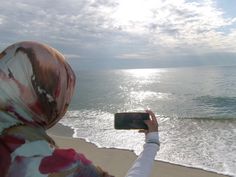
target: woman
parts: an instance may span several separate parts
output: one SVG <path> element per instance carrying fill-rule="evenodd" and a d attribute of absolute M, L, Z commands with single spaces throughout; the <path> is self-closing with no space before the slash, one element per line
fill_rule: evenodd
<path fill-rule="evenodd" d="M 75 85 L 75 76 L 71 68 L 65 60 L 64 56 L 54 49 L 43 44 L 27 41 L 29 42 L 20 42 L 7 47 L 0 55 L 0 177 L 62 177 L 66 176 L 85 177 L 112 177 L 100 168 L 95 166 L 83 154 L 77 153 L 72 149 L 61 149 L 57 147 L 52 139 L 46 134 L 46 130 L 58 122 L 65 114 L 72 97 Z M 126 176 L 139 176 L 143 171 L 147 176 L 150 171 L 153 159 L 159 146 L 158 135 L 158 125 L 154 114 L 150 112 L 152 120 L 146 122 L 149 128 L 147 132 L 146 141 L 143 152 L 137 160 Z"/>

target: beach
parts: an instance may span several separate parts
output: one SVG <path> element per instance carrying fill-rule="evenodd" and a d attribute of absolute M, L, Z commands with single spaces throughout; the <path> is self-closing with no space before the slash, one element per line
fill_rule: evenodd
<path fill-rule="evenodd" d="M 96 165 L 100 167 L 104 170 L 117 177 L 124 177 L 128 170 L 130 168 L 137 157 L 134 152 L 127 150 L 123 150 L 112 148 L 98 148 L 95 144 L 89 143 L 82 139 L 78 138 L 72 138 L 73 130 L 68 127 L 62 125 L 58 123 L 52 129 L 48 130 L 48 134 L 54 139 L 57 145 L 61 148 L 74 148 L 77 152 L 82 153 Z M 199 169 L 186 167 L 169 163 L 159 161 L 155 161 L 154 164 L 151 177 L 223 177 L 226 175 L 223 175 Z"/>
<path fill-rule="evenodd" d="M 191 167 L 226 175 L 230 175 L 236 177 L 235 161 L 236 157 L 235 149 L 236 145 L 235 137 L 236 131 L 236 76 L 236 67 L 202 67 L 198 68 L 171 68 L 111 70 L 94 71 L 92 72 L 75 70 L 78 77 L 78 83 L 71 103 L 68 111 L 64 117 L 60 120 L 60 123 L 74 130 L 73 138 L 81 138 L 93 143 L 100 148 L 110 148 L 130 150 L 136 155 L 141 154 L 144 137 L 134 130 L 116 130 L 114 127 L 114 114 L 118 112 L 138 112 L 143 111 L 148 108 L 152 110 L 157 116 L 160 127 L 160 139 L 162 146 L 155 159 L 173 164 L 178 164 L 185 167 Z"/>

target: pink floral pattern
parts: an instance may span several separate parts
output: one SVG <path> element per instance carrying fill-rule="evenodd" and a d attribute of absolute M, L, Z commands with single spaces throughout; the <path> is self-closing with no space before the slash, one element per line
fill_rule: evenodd
<path fill-rule="evenodd" d="M 54 141 L 44 132 L 59 121 L 65 114 L 72 97 L 75 85 L 75 75 L 73 71 L 62 54 L 55 49 L 46 45 L 35 42 L 26 41 L 13 44 L 0 53 L 0 177 L 23 177 L 27 176 L 48 177 L 62 176 L 89 177 L 111 177 L 98 167 L 96 167 L 82 154 L 76 152 L 72 149 L 62 149 L 56 148 Z"/>
<path fill-rule="evenodd" d="M 91 161 L 87 160 L 85 156 L 81 154 L 77 154 L 73 149 L 58 149 L 54 150 L 53 154 L 42 159 L 42 160 L 39 167 L 40 172 L 44 174 L 51 173 L 59 172 L 61 169 L 65 169 L 71 166 L 76 163 L 80 163 L 80 162 L 84 165 L 91 165 Z M 50 164 L 54 164 L 53 168 L 52 166 L 51 168 Z"/>

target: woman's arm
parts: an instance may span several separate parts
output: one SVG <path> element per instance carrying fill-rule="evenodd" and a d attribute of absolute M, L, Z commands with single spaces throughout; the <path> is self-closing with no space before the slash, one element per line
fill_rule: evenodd
<path fill-rule="evenodd" d="M 159 149 L 160 145 L 159 141 L 158 124 L 155 116 L 151 111 L 147 111 L 151 116 L 152 119 L 145 122 L 148 126 L 148 130 L 144 131 L 146 133 L 146 137 L 143 151 L 142 152 L 136 160 L 133 165 L 128 172 L 126 176 L 127 177 L 146 177 L 150 176 L 152 169 L 153 164 L 156 154 Z"/>
<path fill-rule="evenodd" d="M 144 144 L 144 148 L 142 152 L 136 160 L 133 165 L 128 172 L 126 176 L 127 177 L 146 177 L 150 176 L 152 169 L 153 164 L 156 153 L 159 149 L 159 137 L 158 132 L 151 132 L 153 133 L 148 133 L 146 137 L 146 143 Z M 154 138 L 156 140 L 153 142 Z M 155 142 L 157 143 L 154 143 Z"/>

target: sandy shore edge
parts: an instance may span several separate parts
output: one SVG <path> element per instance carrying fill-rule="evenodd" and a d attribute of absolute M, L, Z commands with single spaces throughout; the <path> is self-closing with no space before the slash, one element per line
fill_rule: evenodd
<path fill-rule="evenodd" d="M 90 160 L 96 165 L 101 167 L 104 170 L 117 177 L 124 177 L 128 170 L 130 168 L 137 157 L 132 151 L 127 150 L 123 150 L 111 148 L 99 148 L 95 145 L 93 143 L 89 143 L 82 139 L 78 138 L 71 138 L 74 132 L 71 128 L 62 125 L 59 123 L 49 130 L 48 129 L 48 134 L 54 139 L 57 145 L 61 148 L 74 148 L 77 152 L 82 153 Z M 151 177 L 227 177 L 223 175 L 195 168 L 191 168 L 160 161 L 155 161 L 154 164 Z"/>

